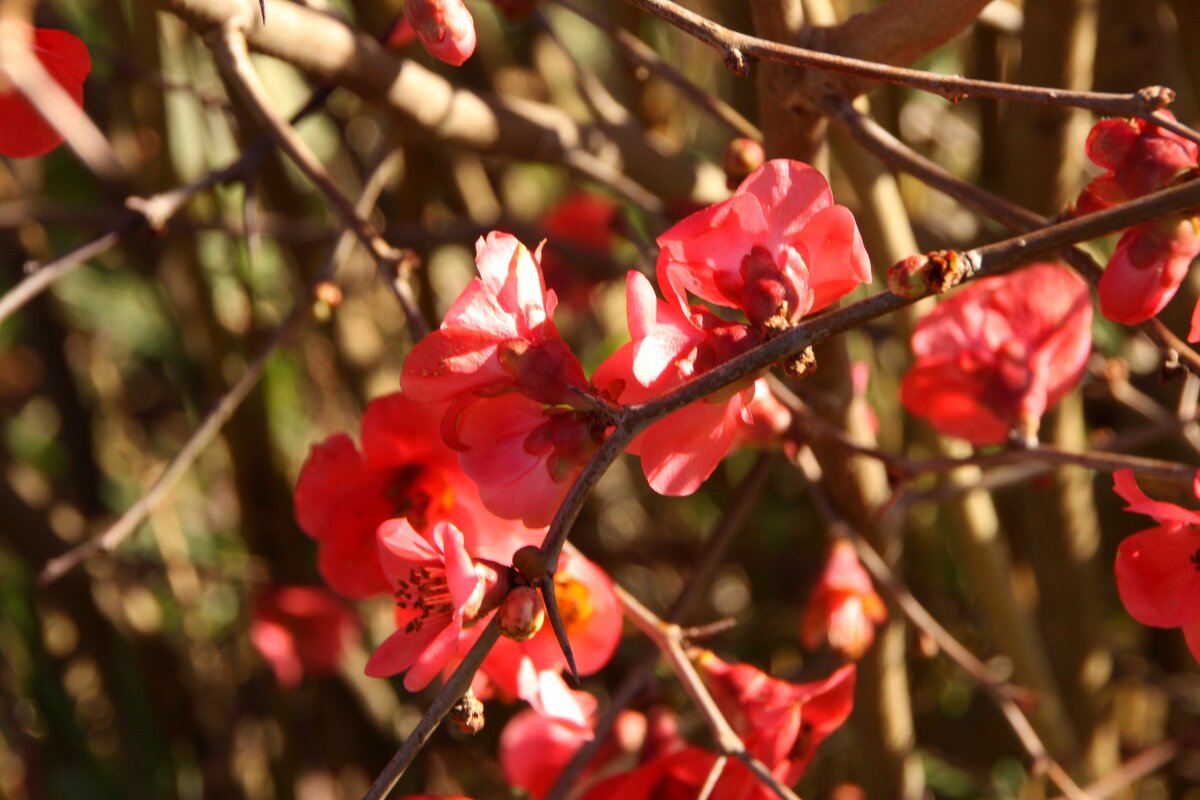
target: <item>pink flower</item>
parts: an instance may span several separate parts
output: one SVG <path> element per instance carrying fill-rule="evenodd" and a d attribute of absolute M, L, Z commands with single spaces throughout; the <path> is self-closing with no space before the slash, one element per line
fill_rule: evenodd
<path fill-rule="evenodd" d="M 1150 500 L 1138 486 L 1131 469 L 1124 469 L 1114 473 L 1114 491 L 1129 503 L 1125 510 L 1149 516 L 1158 523 L 1155 527 L 1139 532 L 1123 540 L 1118 549 L 1115 570 L 1118 592 L 1127 610 L 1138 622 L 1151 627 L 1182 628 L 1186 642 L 1194 657 L 1200 662 L 1200 511 L 1189 510 L 1171 503 Z M 1200 500 L 1200 471 L 1193 482 L 1193 494 Z"/>
<path fill-rule="evenodd" d="M 761 329 L 774 319 L 773 326 L 790 325 L 809 312 L 824 308 L 871 278 L 870 264 L 850 210 L 834 203 L 827 181 L 816 169 L 797 161 L 771 160 L 748 176 L 731 198 L 689 216 L 657 239 L 662 248 L 657 265 L 660 288 L 685 312 L 688 306 L 686 295 L 688 291 L 710 302 L 743 310 L 751 324 Z"/>
<path fill-rule="evenodd" d="M 1007 275 L 975 281 L 948 299 L 917 324 L 911 340 L 916 361 L 902 381 L 901 402 L 909 412 L 927 419 L 941 434 L 963 438 L 977 445 L 1003 443 L 1013 427 L 1025 435 L 1035 435 L 1041 415 L 1079 382 L 1091 347 L 1091 305 L 1086 283 L 1065 269 L 1051 264 L 1037 264 Z"/>
<path fill-rule="evenodd" d="M 801 629 L 801 640 L 806 648 L 815 649 L 826 643 L 837 654 L 850 660 L 858 660 L 873 643 L 874 627 L 886 619 L 886 607 L 874 589 L 870 578 L 858 559 L 853 545 L 845 539 L 837 539 L 833 543 L 824 569 L 806 604 Z"/>
<path fill-rule="evenodd" d="M 5 80 L 0 76 L 0 155 L 16 158 L 26 158 L 44 155 L 62 143 L 63 137 L 41 117 L 34 107 Z M 48 73 L 67 93 L 77 105 L 82 105 L 83 85 L 91 69 L 90 55 L 84 43 L 77 37 L 65 31 L 38 28 L 31 32 L 31 47 L 34 54 Z"/>
<path fill-rule="evenodd" d="M 472 560 L 465 548 L 462 533 L 450 523 L 437 523 L 427 541 L 405 520 L 390 520 L 379 526 L 378 537 L 380 560 L 395 597 L 397 630 L 380 645 L 366 665 L 366 674 L 373 677 L 385 677 L 408 670 L 403 684 L 408 691 L 421 690 L 456 654 L 459 637 L 465 624 L 475 622 L 481 612 L 491 611 L 502 597 L 505 587 L 495 566 Z"/>
<path fill-rule="evenodd" d="M 1137 324 L 1153 317 L 1171 300 L 1187 275 L 1192 261 L 1200 254 L 1200 218 L 1170 217 L 1133 226 L 1123 233 L 1098 285 L 1101 312 L 1109 319 L 1126 324 Z M 1189 335 L 1189 341 L 1200 339 L 1193 330 Z"/>
<path fill-rule="evenodd" d="M 548 408 L 519 394 L 509 394 L 468 405 L 459 414 L 455 433 L 462 470 L 478 483 L 480 495 L 487 508 L 500 517 L 523 520 L 525 525 L 538 528 L 548 525 L 573 481 L 605 438 L 605 425 L 597 424 L 591 415 L 563 408 Z"/>
<path fill-rule="evenodd" d="M 428 533 L 436 522 L 451 521 L 465 534 L 468 549 L 477 556 L 508 564 L 514 551 L 523 545 L 540 543 L 541 533 L 494 516 L 485 509 L 475 483 L 462 472 L 455 453 L 432 433 L 440 423 L 444 408 L 416 403 L 398 392 L 370 401 L 363 415 L 361 455 L 348 435 L 338 434 L 314 446 L 298 477 L 294 499 L 297 519 L 302 529 L 319 542 L 318 566 L 325 581 L 340 594 L 357 598 L 392 591 L 379 562 L 376 531 L 384 520 L 404 517 L 420 532 Z"/>
<path fill-rule="evenodd" d="M 404 12 L 425 49 L 431 56 L 454 66 L 460 66 L 473 54 L 476 44 L 476 34 L 473 19 L 461 0 L 405 0 Z"/>
<path fill-rule="evenodd" d="M 700 657 L 701 673 L 716 702 L 742 737 L 749 751 L 772 769 L 785 765 L 782 771 L 788 784 L 796 782 L 807 767 L 820 743 L 845 722 L 852 710 L 856 670 L 853 664 L 844 665 L 823 681 L 795 684 L 773 678 L 747 664 L 728 664 L 708 651 Z"/>
<path fill-rule="evenodd" d="M 1161 189 L 1186 170 L 1197 167 L 1200 148 L 1196 143 L 1142 119 L 1107 119 L 1099 122 L 1090 131 L 1086 144 L 1087 155 L 1097 165 L 1105 169 L 1105 174 L 1092 180 L 1079 197 L 1076 207 L 1080 213 L 1089 213 L 1119 204 Z M 1163 115 L 1173 120 L 1174 116 L 1168 111 L 1161 111 Z"/>
<path fill-rule="evenodd" d="M 494 232 L 477 243 L 477 262 L 480 274 L 457 299 L 439 329 L 420 342 L 405 360 L 401 382 L 409 395 L 420 401 L 450 404 L 440 425 L 445 442 L 460 452 L 463 468 L 480 484 L 484 502 L 493 513 L 539 526 L 548 523 L 575 475 L 605 436 L 605 426 L 594 422 L 584 395 L 594 394 L 577 359 L 560 337 L 551 319 L 557 301 L 554 292 L 546 289 L 538 263 L 539 253 L 531 253 L 511 235 Z"/>
<path fill-rule="evenodd" d="M 332 593 L 320 587 L 310 586 L 283 586 L 273 588 L 259 595 L 253 604 L 253 617 L 250 627 L 250 638 L 255 647 L 271 667 L 280 685 L 289 688 L 298 687 L 305 673 L 321 675 L 336 674 L 348 638 L 357 635 L 358 625 L 351 611 Z"/>
<path fill-rule="evenodd" d="M 591 391 L 580 363 L 560 337 L 551 319 L 557 300 L 553 291 L 547 291 L 539 265 L 540 251 L 531 254 L 513 235 L 493 231 L 476 243 L 476 260 L 480 277 L 472 281 L 448 311 L 440 327 L 413 348 L 403 366 L 402 385 L 407 396 L 421 402 L 453 402 L 457 405 L 447 414 L 444 436 L 453 447 L 457 415 L 465 404 L 513 390 L 545 405 L 578 405 L 578 393 Z"/>
<path fill-rule="evenodd" d="M 658 397 L 760 342 L 759 335 L 743 324 L 725 322 L 702 306 L 691 306 L 688 316 L 675 306 L 657 299 L 647 278 L 632 271 L 627 276 L 627 314 L 632 341 L 620 348 L 598 368 L 592 379 L 597 386 L 610 388 L 622 403 L 638 403 Z M 688 495 L 696 490 L 732 448 L 741 430 L 755 422 L 748 408 L 754 396 L 753 381 L 746 381 L 666 416 L 642 432 L 627 449 L 641 457 L 643 471 L 654 490 L 665 495 Z"/>

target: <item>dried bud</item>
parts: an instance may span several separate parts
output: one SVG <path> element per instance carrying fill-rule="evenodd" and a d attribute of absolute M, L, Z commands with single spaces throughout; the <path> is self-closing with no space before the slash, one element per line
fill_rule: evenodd
<path fill-rule="evenodd" d="M 809 346 L 799 353 L 791 357 L 784 362 L 784 370 L 787 377 L 797 380 L 810 376 L 817 371 L 817 361 L 813 348 Z"/>
<path fill-rule="evenodd" d="M 928 294 L 929 290 L 926 274 L 929 262 L 928 257 L 922 254 L 914 254 L 903 259 L 889 268 L 887 275 L 887 284 L 890 291 L 898 296 L 906 298 L 918 298 Z"/>
<path fill-rule="evenodd" d="M 482 702 L 476 698 L 472 690 L 468 688 L 466 692 L 452 707 L 449 713 L 450 720 L 464 733 L 474 735 L 480 732 L 485 724 L 484 707 Z"/>
<path fill-rule="evenodd" d="M 513 567 L 532 584 L 536 584 L 540 582 L 547 572 L 546 558 L 539 547 L 532 545 L 527 545 L 516 551 L 513 556 Z"/>
<path fill-rule="evenodd" d="M 743 180 L 764 163 L 765 159 L 765 151 L 761 143 L 749 138 L 736 138 L 729 142 L 725 149 L 723 157 L 723 168 L 726 174 L 727 186 L 731 191 L 736 190 Z"/>
<path fill-rule="evenodd" d="M 527 586 L 519 586 L 512 589 L 505 597 L 498 610 L 499 627 L 502 635 L 515 641 L 528 641 L 541 629 L 545 619 L 545 612 L 543 602 L 537 589 Z"/>

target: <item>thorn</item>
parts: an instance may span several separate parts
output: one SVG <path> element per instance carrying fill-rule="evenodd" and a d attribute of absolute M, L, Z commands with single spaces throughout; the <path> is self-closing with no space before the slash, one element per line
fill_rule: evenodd
<path fill-rule="evenodd" d="M 266 23 L 265 8 L 265 4 L 266 0 L 259 0 L 260 8 L 260 12 L 263 24 L 265 25 Z"/>
<path fill-rule="evenodd" d="M 554 633 L 568 666 L 573 687 L 579 689 L 581 685 L 572 649 L 568 640 L 562 618 L 557 605 L 554 589 L 553 572 L 547 572 L 540 581 L 540 587 L 547 615 Z"/>

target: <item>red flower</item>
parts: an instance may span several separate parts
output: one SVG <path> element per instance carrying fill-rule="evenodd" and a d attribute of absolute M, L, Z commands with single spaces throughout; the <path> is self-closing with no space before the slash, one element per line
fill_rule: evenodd
<path fill-rule="evenodd" d="M 259 595 L 253 606 L 253 617 L 250 627 L 250 638 L 255 647 L 272 668 L 278 682 L 284 687 L 293 688 L 299 685 L 305 673 L 324 675 L 335 674 L 344 651 L 347 638 L 358 634 L 358 626 L 354 616 L 341 600 L 324 588 L 312 586 L 287 586 L 273 588 Z"/>
<path fill-rule="evenodd" d="M 620 208 L 612 199 L 592 194 L 574 193 L 558 201 L 542 219 L 541 225 L 547 239 L 542 255 L 541 266 L 548 283 L 554 286 L 562 299 L 570 308 L 587 308 L 591 283 L 588 273 L 572 263 L 569 250 L 559 248 L 563 245 L 605 257 L 611 255 L 614 239 L 614 226 Z"/>
<path fill-rule="evenodd" d="M 1109 319 L 1126 324 L 1137 324 L 1153 317 L 1171 300 L 1187 275 L 1191 263 L 1200 253 L 1200 218 L 1181 218 L 1176 216 L 1137 225 L 1125 230 L 1100 280 L 1098 288 L 1101 313 Z M 1200 339 L 1193 330 L 1189 335 L 1189 341 Z"/>
<path fill-rule="evenodd" d="M 853 664 L 843 666 L 823 681 L 801 684 L 795 684 L 773 678 L 748 664 L 729 664 L 706 651 L 698 662 L 714 699 L 742 737 L 749 751 L 773 770 L 781 766 L 787 784 L 796 782 L 807 767 L 820 743 L 845 722 L 852 710 L 856 670 Z"/>
<path fill-rule="evenodd" d="M 476 44 L 476 35 L 473 18 L 461 0 L 405 0 L 404 12 L 425 49 L 432 56 L 454 66 L 460 66 L 473 54 Z"/>
<path fill-rule="evenodd" d="M 789 325 L 807 313 L 824 308 L 871 278 L 869 261 L 852 215 L 845 207 L 834 204 L 827 181 L 816 169 L 797 161 L 771 160 L 749 175 L 731 198 L 689 216 L 657 239 L 662 248 L 657 265 L 660 288 L 686 312 L 688 291 L 712 303 L 742 309 L 753 326 L 760 328 L 773 320 L 772 325 Z"/>
<path fill-rule="evenodd" d="M 456 402 L 456 406 L 447 416 L 444 434 L 448 444 L 455 445 L 454 428 L 460 408 L 479 399 L 514 390 L 545 405 L 578 405 L 578 393 L 590 391 L 580 363 L 560 337 L 551 319 L 557 300 L 554 291 L 547 291 L 539 264 L 540 250 L 532 254 L 511 234 L 493 232 L 476 243 L 476 260 L 480 277 L 472 281 L 454 303 L 439 328 L 413 347 L 403 366 L 402 385 L 407 396 L 422 402 Z"/>
<path fill-rule="evenodd" d="M 443 411 L 438 407 L 414 402 L 398 392 L 370 401 L 363 415 L 361 455 L 348 435 L 338 434 L 314 446 L 301 471 L 295 491 L 295 511 L 300 526 L 320 543 L 318 566 L 325 581 L 340 594 L 358 598 L 392 591 L 379 563 L 376 530 L 384 520 L 405 517 L 419 532 L 428 533 L 436 522 L 450 521 L 464 532 L 468 548 L 475 556 L 508 564 L 514 551 L 523 545 L 540 543 L 540 532 L 528 530 L 519 524 L 498 519 L 484 508 L 477 487 L 460 469 L 456 455 L 431 432 L 437 430 Z"/>
<path fill-rule="evenodd" d="M 915 327 L 911 345 L 917 360 L 901 382 L 901 401 L 909 412 L 927 419 L 939 432 L 981 445 L 1003 443 L 1013 427 L 1026 436 L 1036 434 L 1039 418 L 1080 380 L 1091 345 L 1091 303 L 1086 284 L 1063 267 L 1039 263 L 1008 275 L 976 281 L 942 303 Z"/>
<path fill-rule="evenodd" d="M 845 539 L 837 539 L 832 546 L 824 569 L 806 604 L 801 629 L 801 639 L 805 647 L 813 650 L 827 643 L 831 650 L 846 659 L 855 660 L 861 657 L 873 642 L 875 626 L 886 620 L 886 607 L 874 589 L 870 578 L 858 559 L 853 545 Z"/>
<path fill-rule="evenodd" d="M 1099 122 L 1090 131 L 1086 144 L 1087 155 L 1097 165 L 1105 169 L 1105 174 L 1092 180 L 1079 197 L 1076 206 L 1081 213 L 1089 213 L 1119 204 L 1161 189 L 1186 170 L 1197 167 L 1200 148 L 1196 143 L 1142 119 L 1107 119 Z M 1161 111 L 1163 115 L 1173 120 L 1174 116 L 1168 111 Z"/>
<path fill-rule="evenodd" d="M 0 81 L 8 88 L 0 88 L 0 155 L 18 158 L 36 157 L 46 154 L 62 143 L 63 137 L 45 121 L 27 100 L 4 81 Z M 41 64 L 77 104 L 82 105 L 83 84 L 91 69 L 90 55 L 84 43 L 77 37 L 63 30 L 33 29 L 31 47 Z"/>
<path fill-rule="evenodd" d="M 1114 473 L 1114 491 L 1128 502 L 1126 510 L 1152 517 L 1159 525 L 1128 537 L 1119 545 L 1115 567 L 1117 586 L 1122 601 L 1131 616 L 1144 625 L 1165 628 L 1181 627 L 1192 654 L 1200 662 L 1200 511 L 1189 510 L 1174 504 L 1150 500 L 1138 486 L 1131 469 L 1124 469 Z M 1200 500 L 1200 471 L 1193 482 L 1193 492 Z"/>
<path fill-rule="evenodd" d="M 637 403 L 658 397 L 758 343 L 760 337 L 746 325 L 724 321 L 702 306 L 691 306 L 688 316 L 675 306 L 657 299 L 647 278 L 632 271 L 627 276 L 627 312 L 632 341 L 621 347 L 597 369 L 592 381 L 599 387 L 618 386 L 620 402 Z M 678 410 L 647 428 L 631 444 L 628 451 L 641 456 L 643 471 L 654 490 L 665 495 L 688 495 L 696 490 L 733 446 L 739 434 L 755 422 L 749 410 L 754 394 L 752 379 Z"/>
<path fill-rule="evenodd" d="M 505 587 L 495 566 L 472 560 L 465 548 L 462 532 L 449 523 L 437 523 L 429 540 L 418 534 L 406 520 L 390 520 L 379 526 L 378 537 L 380 561 L 395 596 L 397 630 L 382 643 L 368 661 L 365 672 L 371 677 L 385 677 L 407 670 L 403 685 L 410 691 L 421 690 L 455 656 L 460 635 L 465 625 L 476 621 L 481 612 L 487 613 L 502 598 Z"/>

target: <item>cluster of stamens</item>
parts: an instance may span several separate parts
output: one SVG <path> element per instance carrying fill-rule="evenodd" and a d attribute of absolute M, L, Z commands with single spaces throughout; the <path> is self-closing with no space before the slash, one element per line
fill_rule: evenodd
<path fill-rule="evenodd" d="M 410 633 L 420 630 L 425 620 L 431 617 L 452 614 L 453 607 L 444 572 L 434 572 L 425 566 L 410 568 L 407 579 L 398 579 L 395 594 L 397 608 L 411 609 L 418 614 L 405 625 L 405 632 Z"/>

